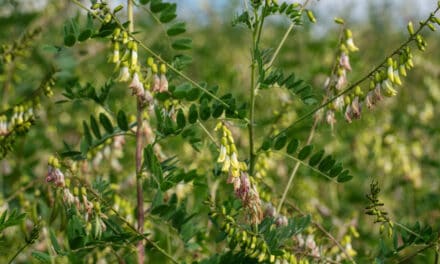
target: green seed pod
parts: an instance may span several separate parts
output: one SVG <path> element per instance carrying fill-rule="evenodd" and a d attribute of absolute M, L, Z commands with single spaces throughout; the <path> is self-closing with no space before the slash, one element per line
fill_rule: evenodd
<path fill-rule="evenodd" d="M 92 10 L 96 10 L 100 8 L 101 8 L 101 4 L 100 3 L 96 3 L 94 4 L 93 4 L 91 8 Z"/>
<path fill-rule="evenodd" d="M 345 25 L 345 21 L 341 18 L 336 17 L 334 20 L 335 23 L 343 25 L 344 23 Z"/>
<path fill-rule="evenodd" d="M 306 13 L 308 18 L 310 22 L 315 23 L 316 23 L 316 19 L 312 11 L 310 10 L 306 10 Z"/>
<path fill-rule="evenodd" d="M 114 9 L 113 13 L 116 13 L 123 9 L 123 5 L 119 5 Z"/>
<path fill-rule="evenodd" d="M 106 24 L 110 23 L 112 19 L 112 18 L 111 14 L 106 14 L 103 20 L 103 23 Z"/>
<path fill-rule="evenodd" d="M 248 239 L 247 234 L 247 233 L 244 229 L 241 234 L 241 239 L 243 242 L 247 242 L 248 241 L 247 237 Z"/>
<path fill-rule="evenodd" d="M 227 232 L 228 234 L 228 236 L 232 237 L 235 233 L 236 230 L 234 229 L 236 228 L 230 227 L 229 231 Z"/>

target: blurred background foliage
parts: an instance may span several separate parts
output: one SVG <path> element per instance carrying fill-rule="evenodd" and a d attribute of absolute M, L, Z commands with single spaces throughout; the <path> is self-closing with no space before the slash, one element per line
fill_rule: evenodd
<path fill-rule="evenodd" d="M 340 117 L 333 131 L 326 123 L 319 124 L 314 142 L 336 157 L 352 170 L 355 179 L 344 185 L 331 182 L 301 166 L 287 199 L 284 215 L 298 215 L 296 208 L 309 214 L 340 241 L 349 233 L 358 263 L 371 263 L 385 245 L 393 242 L 379 232 L 379 226 L 374 224 L 372 218 L 363 213 L 368 202 L 366 198 L 372 178 L 377 178 L 381 189 L 380 197 L 393 220 L 409 226 L 419 222 L 429 224 L 438 232 L 440 217 L 440 159 L 440 123 L 437 119 L 440 113 L 440 45 L 438 32 L 425 31 L 428 47 L 425 53 L 415 52 L 415 69 L 410 72 L 397 96 L 382 103 L 371 111 L 365 111 L 361 120 L 348 124 Z M 82 131 L 82 122 L 92 114 L 96 116 L 107 108 L 114 112 L 121 108 L 127 113 L 135 113 L 136 105 L 128 90 L 119 84 L 111 84 L 108 105 L 99 106 L 92 101 L 78 99 L 65 102 L 66 86 L 76 89 L 89 83 L 98 90 L 105 85 L 110 76 L 117 74 L 107 62 L 109 47 L 107 42 L 96 40 L 79 43 L 73 48 L 63 46 L 63 25 L 68 19 L 78 17 L 81 26 L 86 24 L 85 13 L 68 1 L 0 1 L 0 44 L 10 44 L 30 28 L 41 27 L 42 31 L 31 43 L 31 48 L 11 65 L 2 68 L 0 78 L 1 112 L 32 95 L 45 75 L 53 66 L 58 69 L 53 98 L 42 97 L 38 118 L 29 132 L 15 142 L 13 151 L 0 161 L 0 212 L 16 208 L 29 216 L 20 227 L 8 229 L 2 234 L 0 241 L 0 262 L 6 261 L 21 244 L 39 217 L 46 223 L 46 228 L 36 243 L 17 258 L 18 263 L 37 262 L 29 256 L 33 250 L 45 250 L 49 245 L 49 230 L 57 230 L 65 224 L 61 218 L 54 218 L 56 198 L 54 191 L 45 181 L 48 156 L 64 151 L 64 144 L 78 146 Z M 337 16 L 346 18 L 360 51 L 352 56 L 350 82 L 362 77 L 406 39 L 405 21 L 418 18 L 419 14 L 406 13 L 402 23 L 398 8 L 382 0 L 381 4 L 369 5 L 362 20 L 350 18 L 352 6 L 346 5 L 339 15 L 318 8 L 316 26 L 307 22 L 290 36 L 275 65 L 311 83 L 316 93 L 324 93 L 322 88 L 333 64 L 337 47 L 338 28 L 320 21 Z M 188 18 L 187 35 L 193 39 L 192 62 L 185 70 L 192 79 L 219 86 L 220 91 L 233 93 L 239 100 L 246 101 L 250 79 L 250 33 L 240 26 L 232 27 L 230 23 L 240 6 L 239 1 L 231 1 L 225 4 L 214 4 L 206 0 L 202 6 L 184 1 L 177 1 L 182 16 Z M 161 150 L 165 157 L 176 156 L 181 167 L 198 170 L 196 178 L 192 183 L 182 183 L 163 194 L 166 200 L 177 194 L 180 204 L 186 207 L 189 214 L 195 213 L 190 242 L 175 239 L 175 226 L 163 224 L 158 216 L 149 217 L 148 229 L 159 243 L 177 258 L 191 262 L 225 251 L 224 244 L 214 242 L 217 235 L 207 217 L 209 209 L 203 202 L 210 195 L 221 201 L 232 200 L 232 188 L 226 184 L 226 179 L 212 173 L 216 152 L 210 148 L 203 147 L 198 152 L 178 136 L 161 142 Z M 101 179 L 109 181 L 115 194 L 110 198 L 134 222 L 134 140 L 128 136 L 121 155 L 104 157 L 101 162 L 90 156 L 90 165 L 93 169 L 86 181 L 91 182 Z M 272 128 L 275 132 L 311 109 L 284 90 L 276 88 L 259 92 L 256 103 L 257 122 L 269 122 L 275 116 L 280 116 L 279 122 Z M 137 7 L 135 15 L 137 37 L 167 60 L 174 54 L 163 28 L 147 11 Z M 277 205 L 290 172 L 295 162 L 274 154 L 265 158 L 267 169 L 261 193 L 262 199 Z M 262 47 L 275 47 L 286 29 L 287 21 L 272 18 L 267 24 L 262 39 Z M 236 126 L 233 131 L 239 153 L 244 157 L 248 146 L 247 132 L 244 127 Z M 435 248 L 411 259 L 409 263 L 433 263 L 436 253 Z M 305 142 L 313 119 L 300 123 L 295 136 Z M 163 256 L 156 252 L 146 250 L 151 263 L 163 263 Z M 92 261 L 109 254 L 105 251 L 90 253 Z M 316 235 L 317 245 L 329 243 L 327 237 Z M 209 146 L 209 140 L 199 128 L 203 146 Z M 413 5 L 412 0 L 396 4 L 408 8 Z M 312 9 L 317 8 L 326 1 L 312 1 Z M 214 121 L 207 121 L 206 125 L 211 132 L 215 125 Z M 149 203 L 156 197 L 154 192 L 145 197 Z M 256 131 L 260 138 L 269 131 Z M 191 14 L 192 8 L 199 10 L 196 17 Z M 146 54 L 140 54 L 141 61 L 146 61 Z M 348 232 L 349 228 L 355 228 L 357 232 Z"/>

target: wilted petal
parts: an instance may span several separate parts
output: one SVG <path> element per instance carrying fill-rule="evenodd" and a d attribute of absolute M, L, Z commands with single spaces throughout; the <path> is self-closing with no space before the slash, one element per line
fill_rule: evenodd
<path fill-rule="evenodd" d="M 161 74 L 160 79 L 160 84 L 159 91 L 162 92 L 167 92 L 168 90 L 168 81 L 165 74 Z"/>
<path fill-rule="evenodd" d="M 352 112 L 351 107 L 352 106 L 348 105 L 346 107 L 345 113 L 344 115 L 347 122 L 350 123 L 352 122 Z"/>
<path fill-rule="evenodd" d="M 359 101 L 359 97 L 356 96 L 353 100 L 351 105 L 351 109 L 352 115 L 354 118 L 359 118 L 361 114 L 361 105 Z"/>
<path fill-rule="evenodd" d="M 158 75 L 156 74 L 154 74 L 153 79 L 153 83 L 152 90 L 155 92 L 160 92 L 160 79 Z"/>

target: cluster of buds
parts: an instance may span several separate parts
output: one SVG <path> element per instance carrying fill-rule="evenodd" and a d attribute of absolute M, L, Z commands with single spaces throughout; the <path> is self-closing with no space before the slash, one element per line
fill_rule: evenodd
<path fill-rule="evenodd" d="M 243 206 L 249 211 L 250 221 L 253 223 L 259 223 L 262 218 L 261 201 L 257 190 L 254 183 L 251 182 L 251 178 L 247 172 L 247 166 L 245 162 L 240 162 L 238 159 L 237 149 L 231 132 L 223 122 L 219 122 L 214 130 L 221 131 L 221 140 L 220 153 L 217 162 L 223 164 L 221 170 L 226 173 L 228 173 L 227 183 L 232 184 L 236 195 L 242 202 Z"/>
<path fill-rule="evenodd" d="M 348 82 L 347 77 L 347 73 L 352 70 L 349 57 L 351 53 L 358 51 L 358 47 L 354 43 L 352 33 L 350 29 L 345 29 L 343 38 L 340 45 L 339 49 L 339 53 L 337 59 L 337 63 L 332 77 L 326 81 L 325 87 L 327 91 L 327 96 L 330 98 L 337 94 L 346 87 Z M 337 98 L 333 104 L 329 106 L 329 108 L 326 113 L 326 120 L 332 127 L 336 122 L 335 114 L 335 110 L 342 109 L 344 102 L 343 98 Z M 344 23 L 341 19 L 337 19 L 337 23 L 343 24 Z"/>
<path fill-rule="evenodd" d="M 93 11 L 93 17 L 99 17 L 104 24 L 109 24 L 113 19 L 113 15 L 123 9 L 122 5 L 115 7 L 112 12 L 106 1 L 100 1 L 102 2 L 95 3 L 90 7 Z"/>
<path fill-rule="evenodd" d="M 275 220 L 275 224 L 277 227 L 281 227 L 286 226 L 289 224 L 288 219 L 287 217 L 283 215 L 276 212 L 276 210 L 271 203 L 267 203 L 265 206 L 264 215 L 265 218 L 274 218 Z"/>
<path fill-rule="evenodd" d="M 71 192 L 71 181 L 65 177 L 64 173 L 60 170 L 61 164 L 57 157 L 51 156 L 48 160 L 48 172 L 46 178 L 46 182 L 53 182 L 55 186 L 61 190 L 63 203 L 68 206 L 76 208 L 78 212 L 82 213 L 84 221 L 87 223 L 87 230 L 91 232 L 92 231 L 95 238 L 99 238 L 106 229 L 106 226 L 103 220 L 107 218 L 107 216 L 101 212 L 100 205 L 99 203 L 90 201 L 87 196 L 87 189 L 83 187 L 74 186 Z"/>
<path fill-rule="evenodd" d="M 52 73 L 50 76 L 50 77 L 41 84 L 43 86 L 41 86 L 44 93 L 47 97 L 52 97 L 53 95 L 53 90 L 52 90 L 55 84 L 55 78 Z"/>
<path fill-rule="evenodd" d="M 116 28 L 112 35 L 112 53 L 109 59 L 110 62 L 116 64 L 116 70 L 119 70 L 119 75 L 116 79 L 121 82 L 126 82 L 130 81 L 129 87 L 134 95 L 139 98 L 142 102 L 151 104 L 153 99 L 151 93 L 152 92 L 160 93 L 168 91 L 168 81 L 166 76 L 167 68 L 165 64 L 158 65 L 151 57 L 147 59 L 146 71 L 142 72 L 140 63 L 138 61 L 138 46 L 136 42 L 129 37 L 127 31 Z"/>
<path fill-rule="evenodd" d="M 22 134 L 28 131 L 32 123 L 34 122 L 35 118 L 34 108 L 38 107 L 38 101 L 33 102 L 32 100 L 27 102 L 13 107 L 12 111 L 12 115 L 8 119 L 7 115 L 0 115 L 0 139 L 14 133 Z"/>
<path fill-rule="evenodd" d="M 28 31 L 21 37 L 12 44 L 5 44 L 0 46 L 0 60 L 3 64 L 7 64 L 13 61 L 18 57 L 26 56 L 29 52 L 29 48 L 32 44 L 41 31 L 41 28 L 37 28 L 32 30 Z"/>
<path fill-rule="evenodd" d="M 249 231 L 236 223 L 235 219 L 229 215 L 226 214 L 226 210 L 223 206 L 221 214 L 216 212 L 211 213 L 211 217 L 218 217 L 220 214 L 223 218 L 221 226 L 222 231 L 226 233 L 228 241 L 231 244 L 238 245 L 242 253 L 243 251 L 245 255 L 251 258 L 256 259 L 260 263 L 273 263 L 294 264 L 298 263 L 295 255 L 283 250 L 281 254 L 274 255 L 268 250 L 268 246 L 266 241 L 254 233 Z"/>
<path fill-rule="evenodd" d="M 389 237 L 391 237 L 393 233 L 393 228 L 394 224 L 388 215 L 388 212 L 387 212 L 381 208 L 385 205 L 378 199 L 379 192 L 380 194 L 380 189 L 377 181 L 375 180 L 370 183 L 370 193 L 366 196 L 370 203 L 365 209 L 365 213 L 375 217 L 375 223 L 380 223 L 380 233 L 382 234 L 387 227 L 387 232 Z"/>
<path fill-rule="evenodd" d="M 220 131 L 222 136 L 221 135 L 221 140 L 220 151 L 219 156 L 217 160 L 218 163 L 222 163 L 222 171 L 228 173 L 231 178 L 240 178 L 240 171 L 247 171 L 247 165 L 243 162 L 239 162 L 238 157 L 237 149 L 231 132 L 225 124 L 220 121 L 215 128 L 215 131 Z M 232 179 L 227 181 L 235 182 Z M 239 187 L 240 182 L 237 182 L 238 186 Z"/>
<path fill-rule="evenodd" d="M 308 234 L 304 240 L 304 238 L 302 234 L 298 234 L 296 237 L 298 244 L 298 246 L 304 250 L 304 251 L 309 252 L 309 255 L 313 257 L 317 258 L 321 257 L 320 249 L 317 245 L 313 234 Z"/>

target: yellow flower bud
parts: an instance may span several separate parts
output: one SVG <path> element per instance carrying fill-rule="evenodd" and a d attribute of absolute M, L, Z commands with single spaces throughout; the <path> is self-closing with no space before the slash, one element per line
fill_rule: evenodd
<path fill-rule="evenodd" d="M 407 29 L 410 35 L 413 35 L 414 34 L 414 30 L 413 23 L 410 21 L 407 26 Z"/>
<path fill-rule="evenodd" d="M 345 22 L 342 18 L 340 18 L 336 17 L 335 19 L 334 17 L 334 21 L 335 23 L 343 25 Z"/>
<path fill-rule="evenodd" d="M 315 23 L 316 23 L 316 18 L 314 16 L 313 12 L 310 10 L 306 10 L 306 13 L 308 18 L 310 22 Z"/>
<path fill-rule="evenodd" d="M 166 65 L 165 64 L 161 64 L 160 67 L 160 72 L 163 74 L 165 74 L 167 70 L 166 67 Z"/>

